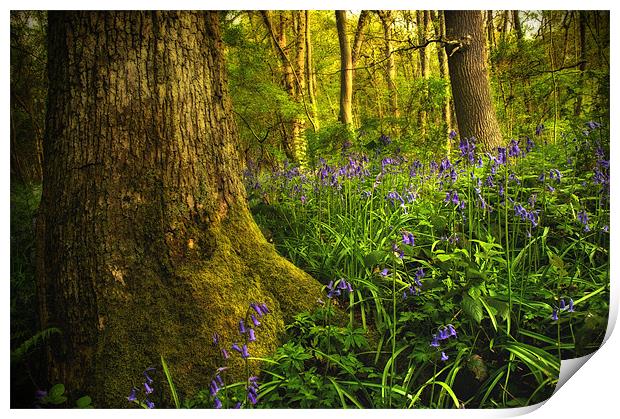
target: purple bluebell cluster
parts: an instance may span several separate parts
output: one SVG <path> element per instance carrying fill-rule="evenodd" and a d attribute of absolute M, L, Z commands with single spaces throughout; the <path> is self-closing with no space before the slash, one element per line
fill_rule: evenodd
<path fill-rule="evenodd" d="M 351 284 L 342 278 L 335 283 L 332 279 L 327 286 L 328 293 L 327 291 L 327 297 L 330 299 L 340 296 L 345 290 L 348 293 L 352 293 L 353 291 Z"/>
<path fill-rule="evenodd" d="M 421 281 L 425 276 L 425 272 L 423 268 L 419 267 L 414 273 L 414 278 L 413 276 L 414 283 L 410 285 L 403 293 L 403 299 L 406 299 L 408 295 L 414 296 L 419 295 L 422 289 L 423 285 Z"/>
<path fill-rule="evenodd" d="M 410 232 L 406 231 L 402 231 L 404 232 L 401 232 L 402 238 L 402 243 L 406 245 L 414 246 L 415 244 L 415 240 L 414 235 Z"/>
<path fill-rule="evenodd" d="M 590 232 L 591 230 L 589 226 L 589 219 L 587 214 L 585 210 L 580 210 L 577 215 L 577 218 L 580 223 L 584 226 L 584 232 Z"/>
<path fill-rule="evenodd" d="M 514 203 L 514 207 L 515 215 L 521 218 L 521 220 L 530 222 L 532 227 L 537 227 L 539 218 L 538 214 L 541 210 L 531 210 L 529 211 L 522 206 L 522 205 L 518 203 Z"/>
<path fill-rule="evenodd" d="M 144 393 L 144 400 L 140 401 L 138 397 L 138 392 L 142 392 L 138 387 L 133 386 L 127 399 L 128 401 L 133 402 L 137 404 L 146 406 L 147 408 L 151 409 L 155 407 L 155 403 L 150 400 L 149 397 L 154 391 L 153 380 L 149 374 L 155 370 L 155 368 L 150 367 L 143 371 L 144 380 L 142 384 L 143 389 Z"/>
<path fill-rule="evenodd" d="M 561 172 L 557 169 L 551 169 L 549 173 L 549 178 L 556 181 L 556 183 L 560 183 L 561 181 L 562 176 Z"/>
<path fill-rule="evenodd" d="M 597 147 L 596 154 L 596 164 L 594 169 L 593 182 L 595 184 L 601 185 L 602 189 L 601 192 L 605 193 L 605 195 L 609 195 L 609 174 L 610 164 L 605 152 L 601 147 Z"/>
<path fill-rule="evenodd" d="M 457 332 L 452 324 L 447 324 L 449 325 L 438 328 L 438 333 L 432 335 L 432 339 L 430 345 L 435 348 L 440 348 L 441 342 L 446 340 L 452 337 L 457 338 Z M 441 360 L 445 362 L 448 358 L 442 350 L 442 355 Z"/>
<path fill-rule="evenodd" d="M 539 136 L 541 135 L 544 128 L 544 124 L 540 124 L 536 127 L 535 133 L 538 137 Z"/>
<path fill-rule="evenodd" d="M 405 201 L 401 195 L 396 191 L 391 191 L 386 195 L 385 199 L 390 202 L 393 206 L 397 206 L 397 205 L 404 209 L 406 209 L 405 205 Z"/>
<path fill-rule="evenodd" d="M 574 312 L 574 302 L 572 298 L 569 299 L 568 303 L 567 305 L 565 301 L 563 298 L 559 300 L 559 303 L 557 307 L 554 306 L 552 313 L 551 318 L 554 322 L 559 320 L 559 313 L 563 311 L 569 312 L 570 313 Z"/>
<path fill-rule="evenodd" d="M 248 311 L 244 319 L 240 319 L 238 325 L 238 330 L 244 341 L 243 343 L 234 342 L 231 346 L 231 350 L 238 353 L 245 362 L 250 356 L 248 345 L 257 340 L 255 329 L 261 325 L 260 319 L 270 312 L 266 304 L 253 302 L 249 306 Z M 229 368 L 225 366 L 218 368 L 215 375 L 210 384 L 210 393 L 214 401 L 214 407 L 217 409 L 222 408 L 222 402 L 217 396 L 219 391 L 225 386 L 221 373 Z M 249 377 L 252 381 L 248 386 L 248 400 L 255 405 L 257 396 L 258 386 L 256 377 Z M 220 350 L 223 361 L 230 359 L 230 353 L 223 346 Z M 220 336 L 215 332 L 212 337 L 213 345 L 219 348 L 220 344 Z M 253 390 L 250 392 L 250 386 Z M 236 407 L 242 406 L 240 404 Z"/>
<path fill-rule="evenodd" d="M 460 199 L 456 190 L 452 190 L 454 191 L 448 191 L 444 200 L 444 202 L 449 203 L 451 203 L 450 202 L 458 207 L 458 208 L 463 209 L 465 208 L 465 202 L 461 200 Z"/>
<path fill-rule="evenodd" d="M 519 143 L 516 139 L 512 139 L 509 144 L 507 149 L 509 158 L 510 157 L 518 157 L 521 155 L 521 151 L 519 147 Z"/>
<path fill-rule="evenodd" d="M 416 159 L 409 167 L 409 176 L 412 178 L 417 176 L 419 172 L 423 167 L 423 165 L 420 161 Z"/>
<path fill-rule="evenodd" d="M 529 136 L 526 136 L 526 152 L 528 153 L 532 151 L 535 146 L 535 143 L 531 140 Z"/>
<path fill-rule="evenodd" d="M 379 139 L 380 143 L 384 146 L 390 145 L 392 141 L 390 137 L 384 134 L 382 134 Z"/>
<path fill-rule="evenodd" d="M 470 139 L 465 138 L 461 138 L 459 148 L 461 152 L 461 156 L 467 158 L 471 165 L 475 163 L 475 138 L 471 137 Z"/>

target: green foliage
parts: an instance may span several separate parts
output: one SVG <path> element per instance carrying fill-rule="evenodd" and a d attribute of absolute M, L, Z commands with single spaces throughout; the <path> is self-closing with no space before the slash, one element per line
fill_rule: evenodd
<path fill-rule="evenodd" d="M 30 338 L 25 341 L 19 345 L 16 349 L 11 352 L 11 363 L 23 361 L 33 349 L 38 347 L 47 340 L 54 334 L 61 334 L 62 332 L 59 328 L 51 327 L 38 332 Z"/>
<path fill-rule="evenodd" d="M 599 345 L 606 327 L 598 321 L 606 316 L 609 272 L 607 224 L 609 220 L 608 193 L 605 184 L 607 131 L 597 128 L 580 133 L 567 127 L 563 135 L 578 135 L 579 148 L 543 145 L 550 133 L 544 129 L 529 155 L 512 155 L 506 165 L 493 164 L 471 165 L 461 161 L 455 181 L 428 164 L 412 169 L 416 157 L 378 139 L 370 148 L 376 157 L 366 159 L 356 147 L 343 156 L 321 161 L 312 172 L 289 167 L 258 180 L 261 204 L 254 206 L 256 219 L 270 232 L 279 250 L 325 283 L 343 277 L 353 285 L 353 292 L 330 300 L 315 312 L 301 312 L 287 328 L 286 342 L 265 366 L 264 376 L 270 380 L 260 401 L 263 407 L 293 406 L 434 407 L 473 406 L 477 407 L 522 406 L 549 398 L 558 379 L 560 358 L 584 355 Z M 415 245 L 402 242 L 409 231 L 415 236 Z M 449 325 L 458 331 L 458 337 L 444 335 Z M 455 206 L 450 196 L 456 190 L 461 201 Z M 579 338 L 575 330 L 584 331 L 590 340 Z M 583 210 L 590 216 L 586 226 L 581 219 Z M 573 301 L 574 311 L 568 311 L 569 298 Z M 554 309 L 559 315 L 559 321 L 552 320 Z"/>

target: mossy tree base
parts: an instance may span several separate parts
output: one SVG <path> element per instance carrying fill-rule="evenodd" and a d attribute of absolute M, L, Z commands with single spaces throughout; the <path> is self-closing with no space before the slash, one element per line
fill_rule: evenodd
<path fill-rule="evenodd" d="M 247 208 L 237 141 L 238 136 L 228 96 L 222 45 L 217 12 L 50 12 L 48 17 L 49 91 L 44 149 L 44 181 L 38 226 L 37 283 L 42 327 L 59 327 L 64 333 L 51 343 L 49 353 L 49 382 L 64 383 L 71 396 L 90 395 L 97 407 L 125 407 L 131 386 L 140 386 L 144 368 L 159 367 L 160 356 L 164 355 L 180 393 L 187 396 L 208 385 L 221 360 L 212 342 L 212 333 L 218 333 L 224 345 L 241 342 L 237 326 L 251 302 L 265 303 L 272 310 L 259 329 L 249 352 L 254 356 L 265 356 L 278 345 L 285 320 L 300 310 L 311 308 L 319 295 L 320 284 L 278 255 L 260 233 Z M 241 379 L 240 359 L 231 353 L 230 376 Z"/>

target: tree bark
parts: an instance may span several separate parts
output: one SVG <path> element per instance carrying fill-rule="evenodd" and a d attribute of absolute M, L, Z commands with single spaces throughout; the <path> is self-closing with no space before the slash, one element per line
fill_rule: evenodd
<path fill-rule="evenodd" d="M 587 63 L 587 37 L 586 29 L 587 11 L 578 11 L 579 23 L 579 41 L 580 39 L 579 58 L 581 62 L 579 66 L 580 73 L 579 78 L 579 84 L 580 90 L 578 93 L 574 109 L 574 116 L 580 116 L 582 112 L 583 96 L 583 88 L 585 84 L 585 79 L 584 75 Z"/>
<path fill-rule="evenodd" d="M 351 126 L 353 121 L 352 116 L 353 73 L 352 57 L 350 44 L 348 39 L 346 23 L 346 11 L 342 10 L 335 10 L 337 27 L 340 50 L 340 106 L 339 121 L 346 126 Z"/>
<path fill-rule="evenodd" d="M 362 10 L 359 17 L 354 39 L 352 51 L 352 66 L 355 67 L 359 58 L 360 53 L 362 44 L 364 39 L 364 30 L 370 19 L 370 13 L 366 10 Z"/>
<path fill-rule="evenodd" d="M 459 131 L 461 137 L 474 137 L 484 150 L 490 150 L 503 144 L 502 136 L 491 97 L 483 25 L 482 13 L 478 11 L 445 11 L 447 38 L 451 40 L 460 40 L 462 44 L 459 48 L 449 48 L 447 52 L 452 92 Z"/>
<path fill-rule="evenodd" d="M 426 136 L 427 120 L 427 112 L 425 109 L 427 98 L 427 91 L 428 89 L 426 81 L 429 76 L 429 72 L 428 53 L 427 48 L 422 48 L 418 50 L 420 66 L 420 74 L 423 81 L 425 82 L 423 86 L 423 93 L 420 102 L 420 109 L 418 113 L 418 123 L 420 134 L 424 137 Z M 420 10 L 416 12 L 416 20 L 418 31 L 418 43 L 423 44 L 428 36 L 430 18 L 428 15 L 427 11 Z"/>
<path fill-rule="evenodd" d="M 491 10 L 487 10 L 486 17 L 487 40 L 488 44 L 488 48 L 491 53 L 494 50 L 495 46 L 495 30 L 493 18 L 493 11 Z"/>
<path fill-rule="evenodd" d="M 306 85 L 308 100 L 310 106 L 311 116 L 315 122 L 315 126 L 317 130 L 320 128 L 320 124 L 318 116 L 316 93 L 316 77 L 314 68 L 310 27 L 309 10 L 304 11 L 305 27 L 305 41 L 306 45 L 305 52 L 306 52 L 305 57 Z"/>
<path fill-rule="evenodd" d="M 391 116 L 394 118 L 400 118 L 400 112 L 398 104 L 398 94 L 395 81 L 396 77 L 396 70 L 395 61 L 392 48 L 392 26 L 394 22 L 391 10 L 377 11 L 382 24 L 384 35 L 384 50 L 386 66 L 385 76 L 388 89 Z"/>
<path fill-rule="evenodd" d="M 276 53 L 280 59 L 283 77 L 283 85 L 293 102 L 299 104 L 300 100 L 300 94 L 303 95 L 301 86 L 303 86 L 296 77 L 298 69 L 293 68 L 292 62 L 286 52 L 287 44 L 286 30 L 288 25 L 283 11 L 279 16 L 279 30 L 276 31 L 269 11 L 261 11 L 261 15 L 264 23 L 272 40 L 272 44 Z M 282 125 L 283 139 L 283 147 L 286 155 L 289 160 L 296 163 L 302 163 L 305 159 L 306 144 L 302 132 L 303 123 L 299 117 L 294 117 L 286 121 L 283 117 L 283 127 Z M 295 42 L 298 48 L 302 46 L 297 38 Z M 299 64 L 298 58 L 300 54 L 296 54 L 296 63 Z"/>
<path fill-rule="evenodd" d="M 185 396 L 208 385 L 209 378 L 222 362 L 217 348 L 211 343 L 213 333 L 219 333 L 226 347 L 238 340 L 237 323 L 251 302 L 266 302 L 272 313 L 257 331 L 259 340 L 251 345 L 252 355 L 262 356 L 275 348 L 285 320 L 299 310 L 310 308 L 319 294 L 319 284 L 277 254 L 260 233 L 248 210 L 241 175 L 237 133 L 228 95 L 223 52 L 217 12 L 50 12 L 48 32 L 48 75 L 50 80 L 44 146 L 44 182 L 39 220 L 38 281 L 42 326 L 59 326 L 64 332 L 49 349 L 50 383 L 63 382 L 67 389 L 90 395 L 97 407 L 127 407 L 126 395 L 146 367 L 158 366 L 160 354 L 166 358 L 178 390 Z M 241 360 L 231 355 L 229 378 L 243 376 Z"/>
<path fill-rule="evenodd" d="M 445 97 L 442 104 L 442 119 L 445 124 L 447 134 L 452 128 L 451 110 L 450 101 L 448 59 L 444 48 L 437 48 L 438 66 L 439 68 L 440 78 L 446 82 L 445 92 Z M 445 20 L 443 11 L 435 11 L 436 33 L 436 37 L 439 38 L 445 37 Z M 451 141 L 447 140 L 447 152 L 450 153 Z"/>

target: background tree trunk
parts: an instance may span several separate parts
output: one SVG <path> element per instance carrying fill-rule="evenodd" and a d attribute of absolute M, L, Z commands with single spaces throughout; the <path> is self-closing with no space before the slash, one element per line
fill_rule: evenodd
<path fill-rule="evenodd" d="M 586 29 L 587 11 L 578 11 L 579 21 L 579 60 L 582 62 L 579 66 L 580 73 L 579 86 L 579 90 L 574 110 L 574 116 L 580 116 L 582 112 L 584 80 L 584 73 L 586 69 L 587 61 L 587 38 Z"/>
<path fill-rule="evenodd" d="M 340 57 L 341 61 L 340 72 L 340 106 L 339 121 L 343 124 L 348 126 L 352 125 L 352 105 L 353 83 L 353 70 L 351 48 L 348 40 L 346 22 L 346 11 L 342 10 L 335 10 L 337 27 L 340 50 Z"/>
<path fill-rule="evenodd" d="M 451 40 L 461 40 L 463 44 L 459 49 L 447 49 L 451 86 L 460 137 L 474 137 L 483 149 L 490 150 L 503 144 L 502 137 L 491 98 L 483 24 L 482 12 L 477 11 L 445 11 L 447 38 Z"/>
<path fill-rule="evenodd" d="M 439 69 L 440 78 L 446 82 L 445 93 L 445 97 L 442 104 L 442 119 L 445 124 L 447 134 L 452 128 L 452 124 L 450 100 L 450 87 L 447 55 L 444 48 L 437 48 L 438 65 Z M 445 37 L 445 20 L 443 11 L 436 11 L 435 16 L 435 23 L 436 37 L 438 38 Z M 447 145 L 447 153 L 450 154 L 451 142 L 448 138 Z"/>
<path fill-rule="evenodd" d="M 285 320 L 299 310 L 311 307 L 319 294 L 319 284 L 277 254 L 260 233 L 247 208 L 237 147 L 237 134 L 227 88 L 217 12 L 49 12 L 49 91 L 44 148 L 44 181 L 39 223 L 38 286 L 43 327 L 58 326 L 64 334 L 50 345 L 50 381 L 90 395 L 98 407 L 126 407 L 126 396 L 145 368 L 158 365 L 160 354 L 166 358 L 180 392 L 191 397 L 190 391 L 206 387 L 215 367 L 220 365 L 219 351 L 211 343 L 211 335 L 217 331 L 226 347 L 239 339 L 237 324 L 251 302 L 266 302 L 273 314 L 266 318 L 250 351 L 259 357 L 274 349 Z M 231 376 L 242 375 L 240 359 L 231 356 Z"/>
<path fill-rule="evenodd" d="M 386 82 L 388 89 L 391 117 L 396 118 L 400 118 L 400 111 L 398 105 L 398 94 L 395 81 L 396 77 L 396 69 L 394 55 L 392 49 L 392 27 L 394 20 L 391 10 L 377 11 L 382 23 L 384 38 L 385 72 Z"/>
<path fill-rule="evenodd" d="M 296 76 L 300 68 L 294 69 L 292 62 L 286 52 L 287 46 L 287 41 L 286 32 L 289 26 L 284 12 L 280 12 L 279 17 L 279 27 L 276 31 L 269 11 L 261 11 L 261 16 L 271 38 L 274 49 L 279 58 L 283 76 L 283 85 L 293 102 L 300 103 L 300 94 L 303 95 L 301 90 L 303 85 L 298 77 L 296 83 Z M 282 118 L 283 147 L 286 155 L 289 160 L 296 163 L 304 162 L 305 156 L 306 144 L 303 135 L 303 121 L 298 116 L 291 118 Z M 296 37 L 295 44 L 297 48 L 303 48 L 299 38 Z M 299 54 L 296 54 L 296 62 L 299 66 Z"/>
<path fill-rule="evenodd" d="M 420 103 L 421 107 L 418 114 L 418 122 L 420 134 L 423 138 L 426 136 L 428 115 L 425 108 L 428 95 L 428 90 L 427 81 L 430 73 L 430 69 L 428 57 L 428 48 L 422 48 L 418 50 L 420 66 L 420 74 L 423 81 L 422 92 Z M 416 21 L 418 29 L 418 43 L 422 45 L 429 36 L 430 18 L 429 11 L 425 10 L 420 10 L 416 12 Z"/>
<path fill-rule="evenodd" d="M 320 128 L 320 122 L 318 116 L 316 93 L 316 75 L 314 69 L 310 28 L 309 10 L 304 11 L 305 27 L 305 41 L 306 45 L 305 52 L 306 52 L 305 57 L 306 85 L 311 116 L 315 122 L 315 126 L 317 130 Z"/>

